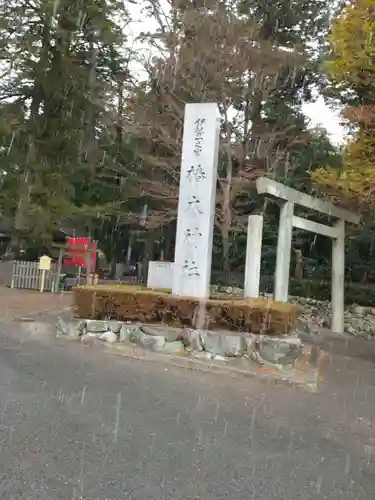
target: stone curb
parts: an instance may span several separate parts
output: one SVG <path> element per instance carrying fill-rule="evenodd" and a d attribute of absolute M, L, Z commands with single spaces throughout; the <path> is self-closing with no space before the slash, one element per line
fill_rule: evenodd
<path fill-rule="evenodd" d="M 314 369 L 314 380 L 305 380 L 302 378 L 292 378 L 274 370 L 267 369 L 260 367 L 258 368 L 254 366 L 250 369 L 243 369 L 238 367 L 232 366 L 227 362 L 223 362 L 212 360 L 205 361 L 200 359 L 187 357 L 162 354 L 135 347 L 124 345 L 106 345 L 104 351 L 112 355 L 116 355 L 143 361 L 162 363 L 175 367 L 205 372 L 207 373 L 228 374 L 232 376 L 252 377 L 256 377 L 270 386 L 289 386 L 302 389 L 307 392 L 314 393 L 318 393 L 320 384 L 319 369 Z"/>
<path fill-rule="evenodd" d="M 288 386 L 300 388 L 307 392 L 314 393 L 318 392 L 320 387 L 321 378 L 319 374 L 319 362 L 326 353 L 323 350 L 317 361 L 317 369 L 309 365 L 307 372 L 300 369 L 293 372 L 283 373 L 269 365 L 263 366 L 259 366 L 253 363 L 247 368 L 235 366 L 229 362 L 212 359 L 203 359 L 187 356 L 183 356 L 161 353 L 139 347 L 135 345 L 117 344 L 108 344 L 95 338 L 92 347 L 98 347 L 108 354 L 126 357 L 132 359 L 157 363 L 187 370 L 194 370 L 214 374 L 229 375 L 233 377 L 240 376 L 249 378 L 256 377 L 269 386 Z M 78 342 L 81 344 L 80 337 L 73 339 L 63 335 L 55 335 L 55 338 Z M 51 333 L 50 325 L 46 324 L 48 328 L 49 333 Z M 32 320 L 31 325 L 35 324 Z M 305 366 L 309 364 L 305 362 Z"/>

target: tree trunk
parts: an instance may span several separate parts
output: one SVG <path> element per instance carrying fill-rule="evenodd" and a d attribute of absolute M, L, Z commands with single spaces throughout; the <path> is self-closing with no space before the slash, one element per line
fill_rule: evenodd
<path fill-rule="evenodd" d="M 301 280 L 303 277 L 303 262 L 302 251 L 300 250 L 296 250 L 296 259 L 294 277 L 297 279 Z"/>
<path fill-rule="evenodd" d="M 130 265 L 132 260 L 132 246 L 134 235 L 134 233 L 130 233 L 128 241 L 127 249 L 126 254 L 126 264 Z"/>
<path fill-rule="evenodd" d="M 221 183 L 223 193 L 222 214 L 221 232 L 223 252 L 223 268 L 225 275 L 225 279 L 227 280 L 230 269 L 230 262 L 229 258 L 230 250 L 230 234 L 232 223 L 232 201 L 231 197 L 232 193 L 233 172 L 232 148 L 230 142 L 226 146 L 227 157 L 226 168 L 226 178 Z M 230 138 L 230 133 L 229 126 L 227 126 L 226 135 Z"/>
<path fill-rule="evenodd" d="M 29 228 L 26 220 L 28 216 L 30 203 L 31 187 L 33 182 L 32 165 L 36 161 L 37 155 L 34 137 L 31 132 L 28 137 L 28 148 L 25 160 L 25 168 L 23 173 L 20 177 L 18 196 L 18 201 L 14 223 L 14 231 L 12 238 L 11 246 L 16 258 L 20 258 L 22 237 Z M 41 103 L 41 99 L 37 89 L 35 88 L 33 100 L 31 105 L 30 120 L 30 124 L 37 116 L 39 108 Z"/>
<path fill-rule="evenodd" d="M 173 221 L 166 226 L 164 230 L 164 256 L 166 260 L 174 262 L 175 243 L 176 231 L 176 223 L 177 222 Z"/>
<path fill-rule="evenodd" d="M 29 211 L 31 188 L 33 181 L 32 168 L 32 164 L 36 162 L 37 158 L 37 150 L 35 142 L 35 130 L 34 130 L 42 101 L 43 90 L 39 81 L 35 80 L 32 95 L 32 99 L 30 109 L 30 114 L 28 122 L 29 125 L 33 124 L 33 128 L 28 135 L 28 148 L 26 153 L 24 171 L 20 178 L 18 203 L 15 216 L 14 227 L 14 233 L 12 237 L 11 246 L 16 258 L 20 256 L 22 235 L 28 229 L 26 221 Z M 48 57 L 50 37 L 49 23 L 44 24 L 42 36 L 42 44 L 39 63 L 40 69 L 40 75 L 45 73 L 48 63 Z"/>
<path fill-rule="evenodd" d="M 223 264 L 223 269 L 225 277 L 225 281 L 226 283 L 229 278 L 230 266 L 230 250 L 229 231 L 227 226 L 223 226 L 221 233 L 222 239 L 222 246 L 223 252 L 222 250 Z"/>
<path fill-rule="evenodd" d="M 149 263 L 153 258 L 154 242 L 155 238 L 155 234 L 154 230 L 148 229 L 145 238 L 145 242 L 143 255 L 142 262 L 142 272 L 143 284 L 147 284 L 148 274 L 148 267 Z"/>

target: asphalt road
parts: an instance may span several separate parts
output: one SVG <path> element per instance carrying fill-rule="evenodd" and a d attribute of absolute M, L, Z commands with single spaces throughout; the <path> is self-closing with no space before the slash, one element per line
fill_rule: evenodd
<path fill-rule="evenodd" d="M 74 343 L 50 338 L 46 335 L 29 335 L 21 332 L 19 325 L 0 327 L 0 499 L 131 500 L 222 500 L 278 500 L 311 499 L 358 500 L 375 498 L 375 436 L 373 427 L 375 412 L 375 382 L 372 359 L 348 358 L 343 354 L 327 366 L 326 383 L 321 394 L 308 394 L 293 388 L 269 388 L 255 379 L 233 378 L 171 368 L 118 357 Z"/>

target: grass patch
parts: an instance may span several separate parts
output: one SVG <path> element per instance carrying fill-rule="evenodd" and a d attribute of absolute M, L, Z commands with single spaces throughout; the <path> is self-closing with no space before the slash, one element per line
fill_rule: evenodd
<path fill-rule="evenodd" d="M 80 317 L 90 319 L 116 319 L 122 321 L 127 321 L 149 323 L 161 323 L 176 327 L 196 327 L 198 316 L 202 310 L 201 304 L 204 303 L 204 327 L 212 330 L 225 329 L 242 332 L 265 333 L 276 335 L 288 333 L 294 326 L 301 308 L 293 304 L 278 302 L 261 298 L 255 299 L 247 299 L 239 297 L 217 296 L 211 297 L 206 301 L 201 301 L 197 298 L 173 296 L 170 291 L 160 290 L 151 290 L 141 286 L 133 285 L 92 285 L 74 287 L 73 294 L 76 314 Z"/>

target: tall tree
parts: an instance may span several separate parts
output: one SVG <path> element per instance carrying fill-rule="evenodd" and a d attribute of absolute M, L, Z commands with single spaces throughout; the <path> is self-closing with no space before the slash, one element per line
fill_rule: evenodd
<path fill-rule="evenodd" d="M 12 180 L 16 203 L 4 204 L 3 211 L 14 212 L 17 237 L 32 231 L 40 235 L 48 235 L 55 224 L 65 217 L 70 217 L 79 198 L 82 185 L 92 184 L 97 166 L 103 164 L 103 147 L 113 132 L 116 118 L 112 104 L 117 69 L 126 63 L 126 42 L 120 26 L 113 20 L 119 17 L 126 20 L 128 15 L 124 6 L 115 1 L 95 0 L 60 1 L 44 0 L 31 1 L 13 0 L 0 6 L 0 39 L 2 60 L 7 72 L 0 85 L 0 98 L 4 101 L 13 101 L 13 105 L 3 105 L 2 112 L 10 111 L 18 116 L 3 133 L 2 140 L 9 143 L 2 149 L 2 156 L 6 158 L 8 173 L 7 179 Z"/>
<path fill-rule="evenodd" d="M 282 15 L 281 20 L 272 15 L 273 4 L 264 1 L 232 2 L 171 2 L 168 12 L 163 11 L 161 2 L 150 0 L 148 4 L 150 13 L 159 23 L 158 33 L 150 38 L 162 55 L 147 65 L 150 80 L 139 91 L 134 100 L 133 110 L 139 125 L 139 134 L 144 147 L 143 163 L 149 170 L 148 195 L 153 198 L 167 198 L 169 219 L 175 217 L 177 198 L 184 103 L 213 101 L 219 104 L 222 120 L 216 224 L 221 236 L 224 267 L 228 269 L 233 232 L 240 229 L 246 221 L 249 186 L 258 175 L 285 176 L 287 171 L 294 168 L 292 152 L 302 148 L 308 138 L 303 117 L 298 112 L 302 99 L 308 96 L 310 86 L 314 80 L 308 47 L 313 37 L 322 32 L 325 21 L 325 2 L 319 1 L 319 15 L 314 1 L 294 2 L 285 14 L 282 9 L 285 2 L 276 2 Z M 310 15 L 317 11 L 314 24 Z"/>
<path fill-rule="evenodd" d="M 375 138 L 375 70 L 373 65 L 375 50 L 375 19 L 374 14 L 375 0 L 353 0 L 346 3 L 334 21 L 330 38 L 330 58 L 327 64 L 328 74 L 331 80 L 330 95 L 339 99 L 344 106 L 343 114 L 351 127 L 352 135 L 343 152 L 343 168 L 339 170 L 330 168 L 323 168 L 315 173 L 314 180 L 329 193 L 347 203 L 360 206 L 365 210 L 374 206 L 375 202 L 375 162 L 374 158 Z"/>

